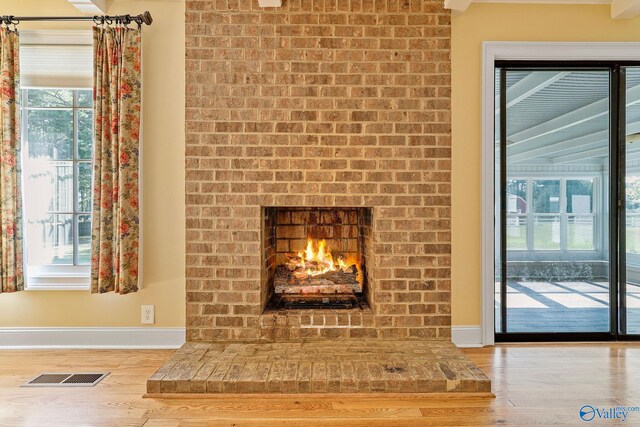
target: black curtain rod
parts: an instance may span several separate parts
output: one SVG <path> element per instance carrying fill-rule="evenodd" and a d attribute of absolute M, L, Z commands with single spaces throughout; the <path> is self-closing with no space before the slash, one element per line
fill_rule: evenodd
<path fill-rule="evenodd" d="M 60 16 L 38 17 L 18 17 L 11 15 L 4 15 L 0 16 L 0 24 L 11 25 L 16 25 L 24 21 L 92 21 L 97 25 L 117 23 L 127 25 L 135 21 L 140 26 L 143 24 L 150 25 L 153 21 L 151 14 L 147 11 L 143 13 L 138 15 L 132 15 L 128 14 L 124 15 L 107 15 L 85 16 Z"/>

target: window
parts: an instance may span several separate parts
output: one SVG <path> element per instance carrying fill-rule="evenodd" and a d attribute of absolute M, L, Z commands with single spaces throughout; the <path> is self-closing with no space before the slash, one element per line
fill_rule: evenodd
<path fill-rule="evenodd" d="M 23 211 L 26 289 L 89 289 L 91 249 L 92 169 L 92 63 L 92 31 L 35 31 L 23 30 L 20 41 L 22 148 Z"/>
<path fill-rule="evenodd" d="M 556 251 L 560 250 L 575 251 L 592 251 L 598 249 L 595 224 L 596 220 L 594 206 L 597 177 L 577 178 L 511 179 L 507 180 L 507 243 L 510 250 Z"/>
<path fill-rule="evenodd" d="M 636 174 L 626 176 L 625 191 L 626 189 L 626 252 L 632 254 L 640 254 L 640 175 Z"/>
<path fill-rule="evenodd" d="M 595 249 L 593 238 L 595 231 L 595 218 L 593 207 L 594 181 L 589 179 L 582 179 L 578 180 L 566 180 L 567 205 L 566 209 L 567 215 L 567 248 L 570 250 L 590 250 Z"/>
<path fill-rule="evenodd" d="M 507 237 L 509 248 L 520 250 L 527 250 L 527 181 L 525 180 L 509 180 L 507 186 L 507 209 L 508 213 L 507 220 Z"/>
<path fill-rule="evenodd" d="M 561 240 L 560 233 L 560 180 L 532 180 L 533 200 L 534 246 L 534 250 L 555 250 L 560 249 Z"/>
<path fill-rule="evenodd" d="M 72 89 L 24 89 L 22 95 L 22 130 L 24 201 L 24 218 L 26 237 L 26 262 L 29 276 L 36 282 L 41 282 L 45 275 L 56 279 L 87 276 L 91 257 L 92 163 L 92 91 Z"/>

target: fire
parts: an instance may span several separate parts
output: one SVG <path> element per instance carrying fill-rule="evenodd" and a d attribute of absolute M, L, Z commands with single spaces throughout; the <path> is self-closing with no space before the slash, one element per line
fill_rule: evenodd
<path fill-rule="evenodd" d="M 348 267 L 345 259 L 341 257 L 334 261 L 332 254 L 324 239 L 320 240 L 317 244 L 309 237 L 305 251 L 298 252 L 298 261 L 296 267 L 302 269 L 307 275 L 314 276 L 320 275 L 332 271 L 336 271 L 339 269 L 345 269 Z"/>

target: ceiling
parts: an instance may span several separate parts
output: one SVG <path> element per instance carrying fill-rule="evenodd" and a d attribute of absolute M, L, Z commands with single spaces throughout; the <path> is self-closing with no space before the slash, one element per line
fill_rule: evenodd
<path fill-rule="evenodd" d="M 507 155 L 510 164 L 608 164 L 610 104 L 608 69 L 587 71 L 555 70 L 508 70 L 506 75 L 507 85 Z M 628 68 L 626 74 L 626 102 L 627 142 L 627 160 L 640 159 L 640 136 L 636 137 L 640 132 L 640 68 Z M 500 140 L 499 127 L 499 108 L 495 110 L 496 124 L 496 143 Z M 496 106 L 499 106 L 499 73 L 496 73 Z"/>

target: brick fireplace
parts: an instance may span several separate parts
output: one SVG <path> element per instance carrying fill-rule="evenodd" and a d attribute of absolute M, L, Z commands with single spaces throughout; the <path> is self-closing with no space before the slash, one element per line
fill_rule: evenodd
<path fill-rule="evenodd" d="M 440 0 L 284 0 L 282 9 L 261 9 L 255 0 L 188 0 L 186 7 L 186 117 L 187 337 L 189 341 L 221 341 L 288 342 L 334 339 L 450 339 L 450 188 L 450 16 Z M 307 307 L 293 304 L 276 310 L 268 306 L 274 297 L 277 266 L 284 266 L 292 255 L 306 249 L 307 238 L 325 239 L 333 254 L 354 261 L 361 279 L 361 304 L 344 308 Z"/>
<path fill-rule="evenodd" d="M 186 62 L 187 100 L 186 112 L 187 342 L 147 382 L 148 396 L 176 393 L 350 393 L 389 392 L 422 393 L 461 392 L 490 396 L 491 381 L 450 342 L 450 244 L 451 240 L 450 183 L 450 17 L 440 0 L 284 0 L 282 9 L 260 9 L 256 0 L 186 0 Z"/>

